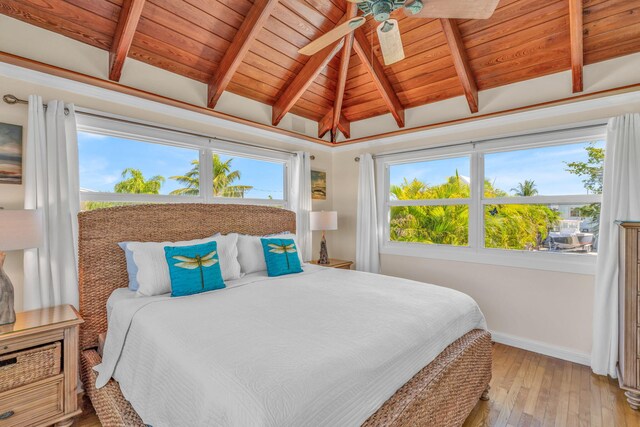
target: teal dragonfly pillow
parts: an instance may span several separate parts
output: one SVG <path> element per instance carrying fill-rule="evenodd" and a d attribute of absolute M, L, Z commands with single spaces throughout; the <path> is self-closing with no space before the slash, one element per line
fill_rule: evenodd
<path fill-rule="evenodd" d="M 265 238 L 261 238 L 265 261 L 267 268 L 268 276 L 272 277 L 302 272 L 300 260 L 294 239 Z"/>
<path fill-rule="evenodd" d="M 164 247 L 165 256 L 168 264 L 171 282 L 171 296 L 174 297 L 190 295 L 213 290 L 220 289 L 225 287 L 221 272 L 217 247 L 217 242 L 213 241 L 207 243 L 189 246 Z"/>

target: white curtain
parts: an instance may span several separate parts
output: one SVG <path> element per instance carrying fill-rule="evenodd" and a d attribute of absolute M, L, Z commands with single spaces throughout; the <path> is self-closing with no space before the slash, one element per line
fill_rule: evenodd
<path fill-rule="evenodd" d="M 309 153 L 298 151 L 293 158 L 292 164 L 291 183 L 291 208 L 297 213 L 297 228 L 296 233 L 298 242 L 304 261 L 311 260 L 311 251 L 312 237 L 310 227 L 310 213 L 312 208 L 311 187 L 311 175 L 310 158 Z"/>
<path fill-rule="evenodd" d="M 360 155 L 359 168 L 357 211 L 356 259 L 356 269 L 362 271 L 375 273 L 379 273 L 380 269 L 379 250 L 379 233 L 376 200 L 376 194 L 374 161 L 372 155 L 368 153 Z"/>
<path fill-rule="evenodd" d="M 40 248 L 27 250 L 24 255 L 24 305 L 26 310 L 63 304 L 72 304 L 78 306 L 77 271 L 77 238 L 78 234 L 77 217 L 79 209 L 79 190 L 77 140 L 74 107 L 61 101 L 50 101 L 45 111 L 41 96 L 31 95 L 29 99 L 28 136 L 25 151 L 25 209 L 40 209 L 43 214 L 43 244 Z"/>
<path fill-rule="evenodd" d="M 611 119 L 608 124 L 603 184 L 603 196 L 601 209 L 597 267 L 594 302 L 593 343 L 591 363 L 593 371 L 597 374 L 608 375 L 615 378 L 618 347 L 618 249 L 619 235 L 614 220 L 640 220 L 640 114 L 627 114 Z"/>

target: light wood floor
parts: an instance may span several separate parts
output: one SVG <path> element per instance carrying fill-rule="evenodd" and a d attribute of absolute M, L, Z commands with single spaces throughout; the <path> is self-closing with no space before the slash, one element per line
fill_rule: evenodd
<path fill-rule="evenodd" d="M 463 427 L 490 426 L 581 426 L 604 427 L 640 427 L 640 412 L 631 410 L 615 380 L 593 375 L 588 367 L 495 343 L 493 374 L 489 401 L 478 403 L 465 423 Z M 78 420 L 76 427 L 100 427 L 100 423 L 91 411 Z"/>

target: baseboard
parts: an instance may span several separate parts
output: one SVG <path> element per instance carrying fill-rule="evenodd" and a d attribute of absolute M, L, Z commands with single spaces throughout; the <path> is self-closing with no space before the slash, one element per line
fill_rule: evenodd
<path fill-rule="evenodd" d="M 576 363 L 583 365 L 590 366 L 591 358 L 590 354 L 581 353 L 574 350 L 558 346 L 551 345 L 537 341 L 522 338 L 498 332 L 491 332 L 493 341 L 502 344 L 541 354 Z"/>

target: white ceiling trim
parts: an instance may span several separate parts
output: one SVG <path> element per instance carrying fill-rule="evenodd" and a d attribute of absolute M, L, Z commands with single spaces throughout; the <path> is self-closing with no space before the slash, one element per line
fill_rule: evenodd
<path fill-rule="evenodd" d="M 252 137 L 258 136 L 282 143 L 290 144 L 300 148 L 308 148 L 318 151 L 332 151 L 333 147 L 323 145 L 299 138 L 264 129 L 257 128 L 252 126 L 169 105 L 104 88 L 99 87 L 84 83 L 6 63 L 0 63 L 0 75 L 5 77 L 23 81 L 30 83 L 54 88 L 80 95 L 144 110 L 155 113 L 183 119 L 242 133 L 246 135 L 247 141 L 253 142 Z"/>
<path fill-rule="evenodd" d="M 619 107 L 640 102 L 640 91 L 636 91 L 577 101 L 568 103 L 471 121 L 386 137 L 382 136 L 375 140 L 345 145 L 328 146 L 272 131 L 173 106 L 108 89 L 21 67 L 6 63 L 0 63 L 0 75 L 34 84 L 51 87 L 79 95 L 140 109 L 159 114 L 166 115 L 242 133 L 246 135 L 247 141 L 252 141 L 252 137 L 258 136 L 271 140 L 317 151 L 338 153 L 386 146 L 423 139 L 449 135 L 454 136 L 459 133 L 497 128 L 535 120 L 556 118 L 561 115 L 592 112 L 607 108 Z"/>
<path fill-rule="evenodd" d="M 601 98 L 589 99 L 555 106 L 543 107 L 538 109 L 507 114 L 500 116 L 475 120 L 398 135 L 386 137 L 383 136 L 375 140 L 333 147 L 333 152 L 342 152 L 377 147 L 381 147 L 401 143 L 442 136 L 453 135 L 460 133 L 497 128 L 535 120 L 556 118 L 563 115 L 581 113 L 588 113 L 600 110 L 605 108 L 620 107 L 634 103 L 640 103 L 640 91 L 636 91 L 600 97 Z M 566 127 L 567 125 L 557 127 L 559 128 Z"/>

